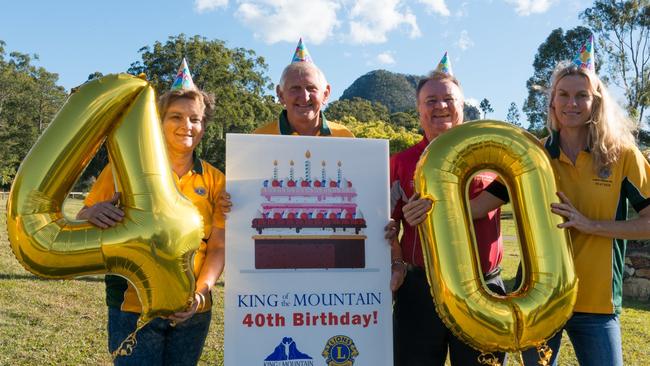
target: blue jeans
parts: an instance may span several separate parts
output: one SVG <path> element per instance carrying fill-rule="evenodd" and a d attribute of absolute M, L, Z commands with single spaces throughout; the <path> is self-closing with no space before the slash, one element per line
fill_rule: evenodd
<path fill-rule="evenodd" d="M 593 366 L 623 366 L 622 346 L 619 317 L 615 314 L 574 313 L 563 328 L 568 334 L 574 348 L 577 359 L 580 365 Z M 560 349 L 562 334 L 560 330 L 556 335 L 546 342 L 553 351 L 550 365 L 557 366 L 557 357 Z M 527 366 L 537 366 L 538 356 L 536 350 L 533 348 L 522 352 L 524 363 Z"/>
<path fill-rule="evenodd" d="M 205 312 L 196 314 L 189 319 L 172 327 L 169 320 L 159 318 L 155 318 L 139 331 L 136 336 L 137 344 L 130 356 L 118 356 L 113 363 L 118 366 L 137 365 L 196 365 L 200 357 L 208 332 L 211 319 L 211 312 Z M 121 311 L 118 307 L 108 307 L 108 316 L 109 353 L 113 351 L 125 340 L 127 336 L 135 330 L 139 314 Z"/>
<path fill-rule="evenodd" d="M 394 365 L 399 366 L 444 366 L 448 351 L 449 350 L 451 364 L 455 366 L 463 366 L 480 365 L 478 358 L 481 353 L 454 336 L 452 332 L 446 327 L 436 312 L 425 271 L 421 269 L 409 270 L 402 285 L 395 294 L 395 298 L 393 315 L 394 321 Z M 496 275 L 486 280 L 487 286 L 496 293 L 505 295 L 505 289 L 504 284 L 500 276 Z M 505 364 L 505 353 L 499 352 L 494 354 L 499 358 L 501 364 Z"/>
<path fill-rule="evenodd" d="M 567 333 L 571 341 L 578 361 L 580 365 L 591 366 L 623 366 L 622 353 L 622 343 L 619 316 L 615 314 L 603 314 L 583 313 L 575 312 L 563 328 Z M 561 344 L 562 330 L 556 333 L 547 343 L 553 352 L 549 366 L 556 366 Z M 538 366 L 538 355 L 536 349 L 532 348 L 522 352 L 525 366 Z M 517 273 L 514 288 L 518 288 L 522 280 L 522 267 L 520 263 Z"/>

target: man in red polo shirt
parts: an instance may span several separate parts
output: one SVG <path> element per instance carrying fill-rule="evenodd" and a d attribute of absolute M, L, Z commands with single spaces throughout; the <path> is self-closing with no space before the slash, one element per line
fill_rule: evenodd
<path fill-rule="evenodd" d="M 395 365 L 404 366 L 422 366 L 444 365 L 449 350 L 452 365 L 480 365 L 478 357 L 481 353 L 458 339 L 445 326 L 436 312 L 425 271 L 422 249 L 416 225 L 423 221 L 432 204 L 430 200 L 418 198 L 414 193 L 414 171 L 420 156 L 430 141 L 446 131 L 463 122 L 464 97 L 458 80 L 448 71 L 440 67 L 419 83 L 416 96 L 420 122 L 424 135 L 422 141 L 414 146 L 391 157 L 390 171 L 392 218 L 401 223 L 404 231 L 399 244 L 393 248 L 393 267 L 404 266 L 406 273 L 404 281 L 395 294 L 394 311 Z M 505 294 L 504 284 L 499 275 L 503 249 L 500 233 L 500 209 L 475 217 L 474 225 L 484 278 L 488 287 L 495 293 Z M 483 172 L 472 179 L 469 190 L 470 199 L 475 198 L 497 177 L 493 174 Z M 495 354 L 503 365 L 505 353 Z"/>

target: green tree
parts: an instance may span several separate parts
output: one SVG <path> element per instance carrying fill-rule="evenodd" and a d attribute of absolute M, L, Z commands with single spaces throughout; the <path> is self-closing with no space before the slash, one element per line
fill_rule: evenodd
<path fill-rule="evenodd" d="M 45 68 L 34 66 L 32 60 L 39 60 L 37 55 L 32 56 L 18 52 L 11 52 L 7 58 L 5 49 L 6 43 L 0 40 L 0 142 L 0 185 L 4 189 L 8 188 L 20 164 L 40 134 L 47 126 L 63 103 L 66 96 L 64 88 L 56 84 L 58 80 L 58 74 L 49 72 Z"/>
<path fill-rule="evenodd" d="M 89 81 L 100 78 L 104 76 L 104 74 L 98 71 L 96 71 L 88 75 L 87 81 Z"/>
<path fill-rule="evenodd" d="M 413 109 L 403 112 L 395 112 L 390 115 L 390 122 L 393 126 L 398 127 L 403 127 L 408 130 L 417 131 L 419 130 L 420 124 L 417 112 L 415 109 Z"/>
<path fill-rule="evenodd" d="M 465 103 L 463 108 L 464 120 L 465 121 L 477 120 L 480 119 L 480 112 L 478 108 L 477 107 L 470 104 Z"/>
<path fill-rule="evenodd" d="M 609 79 L 625 90 L 626 104 L 627 111 L 641 123 L 645 110 L 650 104 L 650 2 L 646 0 L 626 0 L 622 1 L 608 0 L 596 0 L 592 7 L 586 9 L 580 16 L 596 33 L 599 49 L 597 60 L 605 60 Z"/>
<path fill-rule="evenodd" d="M 275 89 L 266 74 L 267 66 L 263 58 L 256 55 L 254 51 L 241 48 L 227 48 L 222 40 L 210 40 L 197 35 L 191 37 L 181 34 L 176 36 L 170 36 L 165 43 L 157 41 L 151 46 L 142 47 L 139 51 L 142 59 L 131 64 L 128 72 L 134 74 L 144 73 L 159 94 L 168 90 L 183 57 L 188 61 L 195 84 L 200 88 L 214 94 L 217 102 L 215 117 L 208 125 L 201 144 L 197 148 L 197 153 L 203 158 L 221 169 L 225 166 L 225 133 L 247 133 L 263 123 L 277 119 L 281 106 L 275 102 L 275 98 L 270 93 Z"/>
<path fill-rule="evenodd" d="M 486 98 L 484 98 L 480 103 L 479 107 L 483 113 L 483 119 L 485 119 L 487 114 L 487 113 L 491 113 L 495 111 L 494 110 L 491 105 L 488 99 Z"/>
<path fill-rule="evenodd" d="M 527 117 L 529 124 L 528 130 L 540 136 L 545 133 L 547 103 L 547 90 L 550 85 L 550 80 L 553 70 L 560 61 L 568 60 L 572 60 L 579 48 L 588 38 L 591 33 L 589 29 L 580 26 L 570 30 L 565 33 L 562 28 L 558 28 L 552 31 L 545 41 L 539 47 L 533 61 L 534 75 L 527 80 L 526 84 L 528 91 L 528 96 L 523 105 L 523 110 Z M 596 68 L 597 70 L 601 67 L 596 61 Z"/>
<path fill-rule="evenodd" d="M 395 127 L 388 123 L 381 121 L 360 122 L 353 117 L 346 117 L 338 121 L 346 126 L 356 137 L 363 138 L 389 139 L 390 143 L 389 148 L 391 154 L 401 151 L 419 142 L 423 138 L 420 134 L 407 130 L 403 127 Z"/>
<path fill-rule="evenodd" d="M 511 102 L 507 112 L 506 121 L 516 126 L 517 126 L 521 127 L 519 110 L 515 102 Z"/>
<path fill-rule="evenodd" d="M 361 122 L 366 122 L 380 120 L 386 122 L 390 120 L 390 115 L 387 107 L 376 101 L 371 101 L 358 97 L 354 97 L 351 99 L 341 99 L 330 103 L 325 112 L 327 118 L 337 120 L 339 120 L 346 116 L 353 117 Z"/>

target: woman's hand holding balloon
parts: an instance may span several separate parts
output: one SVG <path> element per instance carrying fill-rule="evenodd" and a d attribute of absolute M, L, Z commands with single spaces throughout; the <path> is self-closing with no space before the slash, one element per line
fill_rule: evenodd
<path fill-rule="evenodd" d="M 562 192 L 556 192 L 562 203 L 551 203 L 551 210 L 552 212 L 567 219 L 564 223 L 558 224 L 558 228 L 573 228 L 579 231 L 589 234 L 593 232 L 594 226 L 593 221 L 584 216 L 584 215 L 575 208 L 567 196 Z"/>
<path fill-rule="evenodd" d="M 116 192 L 111 200 L 101 202 L 89 207 L 85 207 L 78 213 L 77 218 L 80 219 L 86 219 L 92 224 L 100 228 L 104 229 L 116 226 L 120 222 L 123 220 L 124 215 L 124 211 L 116 206 L 120 197 L 120 193 Z"/>
<path fill-rule="evenodd" d="M 181 312 L 174 313 L 167 318 L 172 320 L 174 324 L 179 324 L 187 320 L 193 316 L 199 309 L 205 305 L 205 296 L 200 292 L 198 291 L 194 293 L 194 297 L 193 301 L 189 304 L 187 309 Z"/>

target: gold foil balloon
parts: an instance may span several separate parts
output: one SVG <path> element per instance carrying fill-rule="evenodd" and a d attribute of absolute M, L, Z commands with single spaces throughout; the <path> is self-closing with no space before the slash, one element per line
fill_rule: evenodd
<path fill-rule="evenodd" d="M 82 275 L 111 273 L 125 277 L 135 286 L 142 305 L 140 325 L 156 316 L 164 316 L 184 309 L 193 293 L 195 284 L 191 263 L 194 251 L 198 249 L 203 233 L 202 218 L 192 203 L 181 195 L 175 186 L 168 161 L 152 88 L 145 80 L 127 75 L 111 75 L 86 84 L 71 96 L 23 161 L 13 183 L 8 202 L 7 226 L 12 249 L 18 260 L 26 269 L 39 276 L 50 278 L 69 278 Z M 71 188 L 105 139 L 125 214 L 124 221 L 109 229 L 99 229 L 84 221 L 71 221 L 62 215 L 62 204 Z"/>
<path fill-rule="evenodd" d="M 556 227 L 562 219 L 550 212 L 550 203 L 555 200 L 556 186 L 551 165 L 540 143 L 530 134 L 509 124 L 493 121 L 478 121 L 464 124 L 446 132 L 432 141 L 421 157 L 415 175 L 415 186 L 417 191 L 433 200 L 433 207 L 427 219 L 419 226 L 428 278 L 438 313 L 445 323 L 458 337 L 479 350 L 512 352 L 539 345 L 558 331 L 571 316 L 577 293 L 577 279 L 575 275 L 569 238 L 567 232 Z M 508 184 L 522 249 L 524 281 L 519 290 L 506 296 L 499 296 L 487 290 L 481 272 L 467 196 L 467 185 L 472 176 L 480 170 L 495 170 Z"/>

